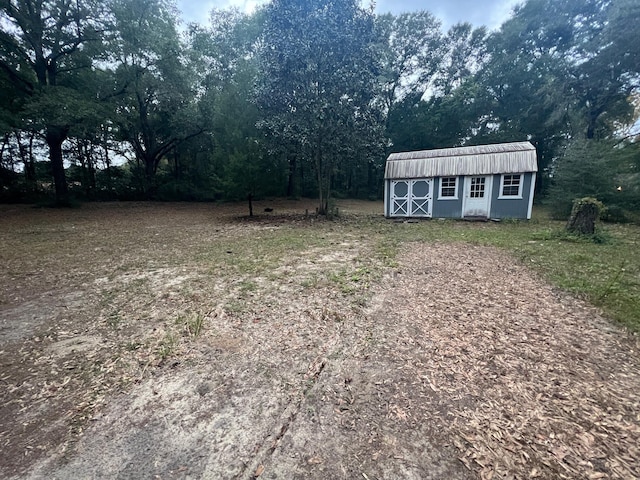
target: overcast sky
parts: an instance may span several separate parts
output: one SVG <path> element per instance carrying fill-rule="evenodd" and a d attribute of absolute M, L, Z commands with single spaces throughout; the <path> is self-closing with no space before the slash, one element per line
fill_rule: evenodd
<path fill-rule="evenodd" d="M 484 25 L 491 29 L 498 27 L 510 15 L 511 9 L 521 1 L 517 0 L 376 0 L 376 9 L 377 13 L 399 13 L 420 10 L 428 10 L 437 18 L 441 20 L 445 29 L 458 22 L 468 22 L 476 26 Z M 183 12 L 183 21 L 207 24 L 208 15 L 212 8 L 224 8 L 235 6 L 242 10 L 249 12 L 253 11 L 257 5 L 264 3 L 267 0 L 177 0 L 179 9 Z M 369 0 L 365 0 L 365 4 L 369 4 Z"/>

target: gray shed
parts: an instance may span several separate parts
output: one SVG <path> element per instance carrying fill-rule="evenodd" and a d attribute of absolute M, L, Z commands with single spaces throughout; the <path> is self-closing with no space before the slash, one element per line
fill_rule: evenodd
<path fill-rule="evenodd" d="M 536 149 L 529 141 L 512 143 L 395 153 L 387 158 L 385 173 L 385 217 L 481 218 L 531 218 L 537 167 Z"/>

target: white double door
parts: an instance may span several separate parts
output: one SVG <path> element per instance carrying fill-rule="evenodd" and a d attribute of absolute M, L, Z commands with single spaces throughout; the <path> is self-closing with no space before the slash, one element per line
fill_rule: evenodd
<path fill-rule="evenodd" d="M 391 216 L 422 217 L 432 217 L 433 179 L 420 179 L 418 180 L 400 180 L 391 182 Z"/>

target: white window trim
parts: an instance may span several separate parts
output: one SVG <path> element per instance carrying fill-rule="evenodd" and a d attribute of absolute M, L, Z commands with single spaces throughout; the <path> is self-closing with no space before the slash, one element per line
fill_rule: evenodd
<path fill-rule="evenodd" d="M 524 173 L 510 173 L 508 174 L 502 174 L 501 177 L 499 194 L 498 199 L 523 199 L 522 195 L 524 179 Z M 516 175 L 520 175 L 520 180 L 518 188 L 518 195 L 503 195 L 505 175 L 509 175 L 511 176 Z"/>
<path fill-rule="evenodd" d="M 444 176 L 447 178 L 455 178 L 455 191 L 454 196 L 442 196 L 443 183 L 442 180 L 445 177 L 439 177 L 439 187 L 438 196 L 437 200 L 459 200 L 459 194 L 458 196 L 460 180 L 458 176 L 451 175 L 449 176 Z"/>

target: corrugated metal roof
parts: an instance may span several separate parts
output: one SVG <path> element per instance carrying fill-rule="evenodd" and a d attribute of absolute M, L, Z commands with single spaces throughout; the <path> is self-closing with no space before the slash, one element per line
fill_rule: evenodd
<path fill-rule="evenodd" d="M 389 156 L 386 163 L 385 179 L 404 178 L 425 178 L 442 176 L 475 175 L 532 172 L 537 172 L 537 162 L 535 146 L 528 142 L 516 142 L 499 144 L 477 146 L 395 153 Z"/>

